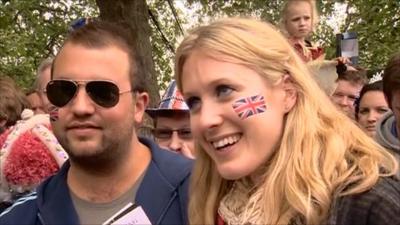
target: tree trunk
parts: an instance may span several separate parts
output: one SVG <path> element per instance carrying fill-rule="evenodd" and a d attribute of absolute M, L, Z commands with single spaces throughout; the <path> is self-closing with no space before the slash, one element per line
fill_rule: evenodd
<path fill-rule="evenodd" d="M 126 24 L 131 33 L 131 37 L 134 38 L 135 48 L 138 52 L 139 58 L 142 62 L 143 67 L 145 74 L 146 83 L 150 98 L 150 107 L 156 107 L 160 100 L 159 93 L 159 88 L 157 82 L 153 59 L 152 56 L 152 47 L 150 41 L 150 33 L 151 31 L 148 18 L 148 7 L 145 0 L 95 0 L 100 10 L 100 18 L 105 21 L 113 22 L 121 24 Z M 140 135 L 150 137 L 152 136 L 151 131 L 153 124 L 151 118 L 146 115 L 142 124 L 137 124 L 138 131 Z"/>
<path fill-rule="evenodd" d="M 148 8 L 145 0 L 95 0 L 100 10 L 100 18 L 105 21 L 127 24 L 129 30 L 132 36 L 136 40 L 134 43 L 143 65 L 146 77 L 147 88 L 150 96 L 150 105 L 155 107 L 159 100 L 159 88 L 157 82 L 152 55 L 152 47 L 150 41 L 150 31 L 151 31 L 148 18 Z"/>

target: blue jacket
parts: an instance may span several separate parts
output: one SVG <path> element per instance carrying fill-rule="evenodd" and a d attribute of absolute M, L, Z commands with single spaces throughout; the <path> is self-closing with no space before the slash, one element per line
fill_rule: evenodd
<path fill-rule="evenodd" d="M 141 206 L 153 224 L 187 224 L 188 220 L 187 216 L 188 186 L 189 178 L 192 165 L 192 161 L 174 153 L 159 148 L 156 144 L 149 140 L 140 138 L 140 141 L 151 149 L 152 159 L 136 195 L 136 204 Z M 70 165 L 67 161 L 57 174 L 44 181 L 37 189 L 37 191 L 21 198 L 12 206 L 4 211 L 0 216 L 0 225 L 12 224 L 47 225 L 64 224 L 79 224 L 79 220 L 69 193 L 69 189 L 66 182 L 67 174 Z"/>

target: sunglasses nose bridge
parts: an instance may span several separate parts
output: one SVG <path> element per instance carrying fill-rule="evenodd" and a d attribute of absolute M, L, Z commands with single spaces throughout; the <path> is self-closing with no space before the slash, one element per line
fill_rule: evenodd
<path fill-rule="evenodd" d="M 90 92 L 87 89 L 87 81 L 73 81 L 73 82 L 75 86 L 75 91 L 74 95 L 71 99 L 70 101 L 82 101 L 81 97 L 82 98 L 84 98 L 86 102 L 87 101 L 93 101 L 92 98 L 92 96 L 90 96 Z M 81 95 L 81 92 L 83 92 L 82 94 L 85 96 L 78 96 Z M 87 105 L 87 103 L 83 104 L 86 105 Z"/>

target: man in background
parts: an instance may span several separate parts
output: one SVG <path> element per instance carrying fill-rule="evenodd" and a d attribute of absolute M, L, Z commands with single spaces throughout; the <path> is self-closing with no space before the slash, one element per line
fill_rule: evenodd
<path fill-rule="evenodd" d="M 194 158 L 194 143 L 190 127 L 190 118 L 189 109 L 184 100 L 182 95 L 177 88 L 176 83 L 173 79 L 163 95 L 158 108 L 149 108 L 145 111 L 152 117 L 154 124 L 153 135 L 157 143 L 162 147 L 181 154 L 189 158 Z"/>
<path fill-rule="evenodd" d="M 45 109 L 44 109 L 41 98 L 39 94 L 36 90 L 32 89 L 26 93 L 27 100 L 29 101 L 30 105 L 30 109 L 36 114 L 43 114 L 45 113 Z"/>
<path fill-rule="evenodd" d="M 332 102 L 350 118 L 353 119 L 355 118 L 355 102 L 358 98 L 360 92 L 362 88 L 368 81 L 366 74 L 366 70 L 359 67 L 355 68 L 349 67 L 345 72 L 338 74 L 337 86 L 334 92 L 331 97 Z"/>

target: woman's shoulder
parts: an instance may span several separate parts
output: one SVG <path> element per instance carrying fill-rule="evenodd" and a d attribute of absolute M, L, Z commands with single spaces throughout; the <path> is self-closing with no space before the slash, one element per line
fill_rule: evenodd
<path fill-rule="evenodd" d="M 377 183 L 370 190 L 357 194 L 350 195 L 339 198 L 334 208 L 334 215 L 331 215 L 331 222 L 335 221 L 335 224 L 400 224 L 400 180 L 394 177 L 381 177 Z"/>

